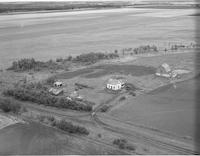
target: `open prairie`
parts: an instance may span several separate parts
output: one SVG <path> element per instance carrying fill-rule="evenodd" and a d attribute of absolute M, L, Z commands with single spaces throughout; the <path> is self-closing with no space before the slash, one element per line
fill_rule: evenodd
<path fill-rule="evenodd" d="M 193 16 L 189 16 L 195 13 L 195 10 L 189 9 L 146 9 L 127 8 L 123 9 L 96 10 L 73 12 L 62 12 L 30 14 L 0 15 L 0 68 L 7 67 L 13 60 L 28 57 L 33 57 L 37 59 L 44 60 L 63 56 L 74 55 L 84 53 L 102 51 L 109 51 L 122 48 L 135 47 L 142 44 L 147 44 L 166 45 L 170 42 L 195 42 L 195 23 L 194 19 L 199 17 Z"/>
<path fill-rule="evenodd" d="M 195 103 L 196 85 L 200 83 L 198 73 L 200 69 L 195 69 L 196 49 L 195 44 L 200 34 L 196 28 L 196 21 L 200 20 L 198 11 L 190 8 L 185 9 L 149 8 L 130 8 L 91 10 L 64 12 L 59 11 L 51 12 L 35 12 L 0 15 L 0 92 L 9 99 L 13 98 L 28 109 L 20 115 L 25 119 L 30 120 L 29 124 L 15 124 L 2 129 L 0 135 L 0 154 L 103 154 L 121 154 L 125 153 L 138 154 L 194 154 L 195 116 L 199 109 Z M 60 127 L 57 118 L 72 122 L 82 126 L 88 130 L 88 136 L 71 135 L 77 132 L 71 130 L 70 133 L 63 133 L 40 124 L 44 124 L 68 132 L 67 123 Z M 155 76 L 156 70 L 162 63 L 167 63 L 171 69 L 167 74 L 170 78 Z M 42 63 L 31 59 L 26 59 L 13 63 L 14 68 L 7 70 L 1 70 L 10 66 L 13 61 L 23 58 L 32 58 L 43 61 L 51 59 L 57 60 Z M 125 147 L 115 146 L 115 140 L 119 138 L 127 139 L 129 144 Z M 173 76 L 175 70 L 186 70 L 187 74 Z M 133 51 L 142 48 L 146 48 L 148 52 L 141 52 Z M 53 122 L 52 117 L 43 119 L 40 115 L 53 115 Z M 171 47 L 180 45 L 185 47 L 175 50 Z M 120 85 L 119 91 L 109 87 Z M 96 54 L 89 52 L 104 52 L 104 55 Z M 111 78 L 117 79 L 115 83 L 110 82 Z M 69 55 L 80 55 L 77 57 L 68 57 Z M 132 48 L 133 53 L 125 52 Z M 63 92 L 54 93 L 54 89 Z M 152 53 L 150 44 L 155 49 Z M 88 56 L 79 54 L 90 53 Z M 32 119 L 40 123 L 31 122 Z"/>

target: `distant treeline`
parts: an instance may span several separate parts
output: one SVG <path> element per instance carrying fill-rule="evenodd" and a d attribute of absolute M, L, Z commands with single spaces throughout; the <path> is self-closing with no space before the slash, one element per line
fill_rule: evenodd
<path fill-rule="evenodd" d="M 30 83 L 32 84 L 27 84 L 15 86 L 15 88 L 5 90 L 3 93 L 5 96 L 9 96 L 13 97 L 18 100 L 24 101 L 28 101 L 43 105 L 48 106 L 56 107 L 58 108 L 62 108 L 80 111 L 85 111 L 87 112 L 92 111 L 92 106 L 87 105 L 74 100 L 68 100 L 67 98 L 63 97 L 56 97 L 50 94 L 49 93 L 47 88 L 40 83 Z"/>
<path fill-rule="evenodd" d="M 131 4 L 131 3 L 126 1 L 124 2 L 117 1 L 115 2 L 104 2 L 98 1 L 100 2 L 33 2 L 15 3 L 0 3 L 0 13 L 15 12 L 19 12 L 36 11 L 61 10 L 69 10 L 76 9 L 93 8 L 118 8 L 128 6 L 132 5 Z"/>
<path fill-rule="evenodd" d="M 120 56 L 116 53 L 107 53 L 109 54 L 101 53 L 90 53 L 86 54 L 82 54 L 74 58 L 73 57 L 73 62 L 85 63 L 89 64 L 93 64 L 101 60 L 112 59 L 118 58 Z"/>
<path fill-rule="evenodd" d="M 88 64 L 86 65 L 90 64 L 93 64 L 101 60 L 106 60 L 118 58 L 119 56 L 116 52 L 114 53 L 104 53 L 100 52 L 96 53 L 92 52 L 90 53 L 82 54 L 74 57 L 70 56 L 69 56 L 66 58 L 58 58 L 57 57 L 56 62 L 61 62 L 63 63 L 71 61 L 71 62 L 75 63 Z"/>
<path fill-rule="evenodd" d="M 32 58 L 30 59 L 21 59 L 17 61 L 15 61 L 13 62 L 11 67 L 8 68 L 8 70 L 19 71 L 25 71 L 32 70 L 39 71 L 43 69 L 53 69 L 51 70 L 61 69 L 62 67 L 62 66 L 51 60 L 50 60 L 46 62 L 36 61 L 36 60 Z"/>
<path fill-rule="evenodd" d="M 154 45 L 144 45 L 134 48 L 126 48 L 122 49 L 122 53 L 125 54 L 126 53 L 130 53 L 131 55 L 135 54 L 139 54 L 152 53 L 158 52 L 158 47 Z"/>
<path fill-rule="evenodd" d="M 116 53 L 89 53 L 85 54 L 82 54 L 75 57 L 69 56 L 66 58 L 57 58 L 56 61 L 50 60 L 45 62 L 39 61 L 34 60 L 36 59 L 30 58 L 21 59 L 12 63 L 11 67 L 8 68 L 8 70 L 19 71 L 27 71 L 31 70 L 38 71 L 45 69 L 52 70 L 63 69 L 67 70 L 68 69 L 68 65 L 66 65 L 67 62 L 86 65 L 93 64 L 101 60 L 110 59 L 114 59 L 119 57 L 120 56 Z"/>

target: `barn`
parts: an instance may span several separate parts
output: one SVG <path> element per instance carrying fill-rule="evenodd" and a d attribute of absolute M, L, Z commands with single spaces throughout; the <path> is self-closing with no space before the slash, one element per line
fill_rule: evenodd
<path fill-rule="evenodd" d="M 156 72 L 156 75 L 159 76 L 167 77 L 171 77 L 171 73 L 172 71 L 170 67 L 167 63 L 163 63 L 163 64 L 159 66 Z"/>

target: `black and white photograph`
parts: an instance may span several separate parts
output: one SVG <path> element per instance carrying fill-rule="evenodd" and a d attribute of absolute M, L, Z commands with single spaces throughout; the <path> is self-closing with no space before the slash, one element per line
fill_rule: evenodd
<path fill-rule="evenodd" d="M 200 155 L 200 0 L 0 0 L 0 155 L 130 155 Z"/>

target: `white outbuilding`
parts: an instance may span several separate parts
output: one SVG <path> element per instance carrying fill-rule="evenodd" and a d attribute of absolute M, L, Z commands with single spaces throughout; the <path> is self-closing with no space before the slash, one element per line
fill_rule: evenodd
<path fill-rule="evenodd" d="M 114 79 L 109 79 L 106 85 L 106 88 L 109 89 L 117 91 L 118 90 L 122 89 L 124 86 L 124 82 L 122 80 Z"/>

